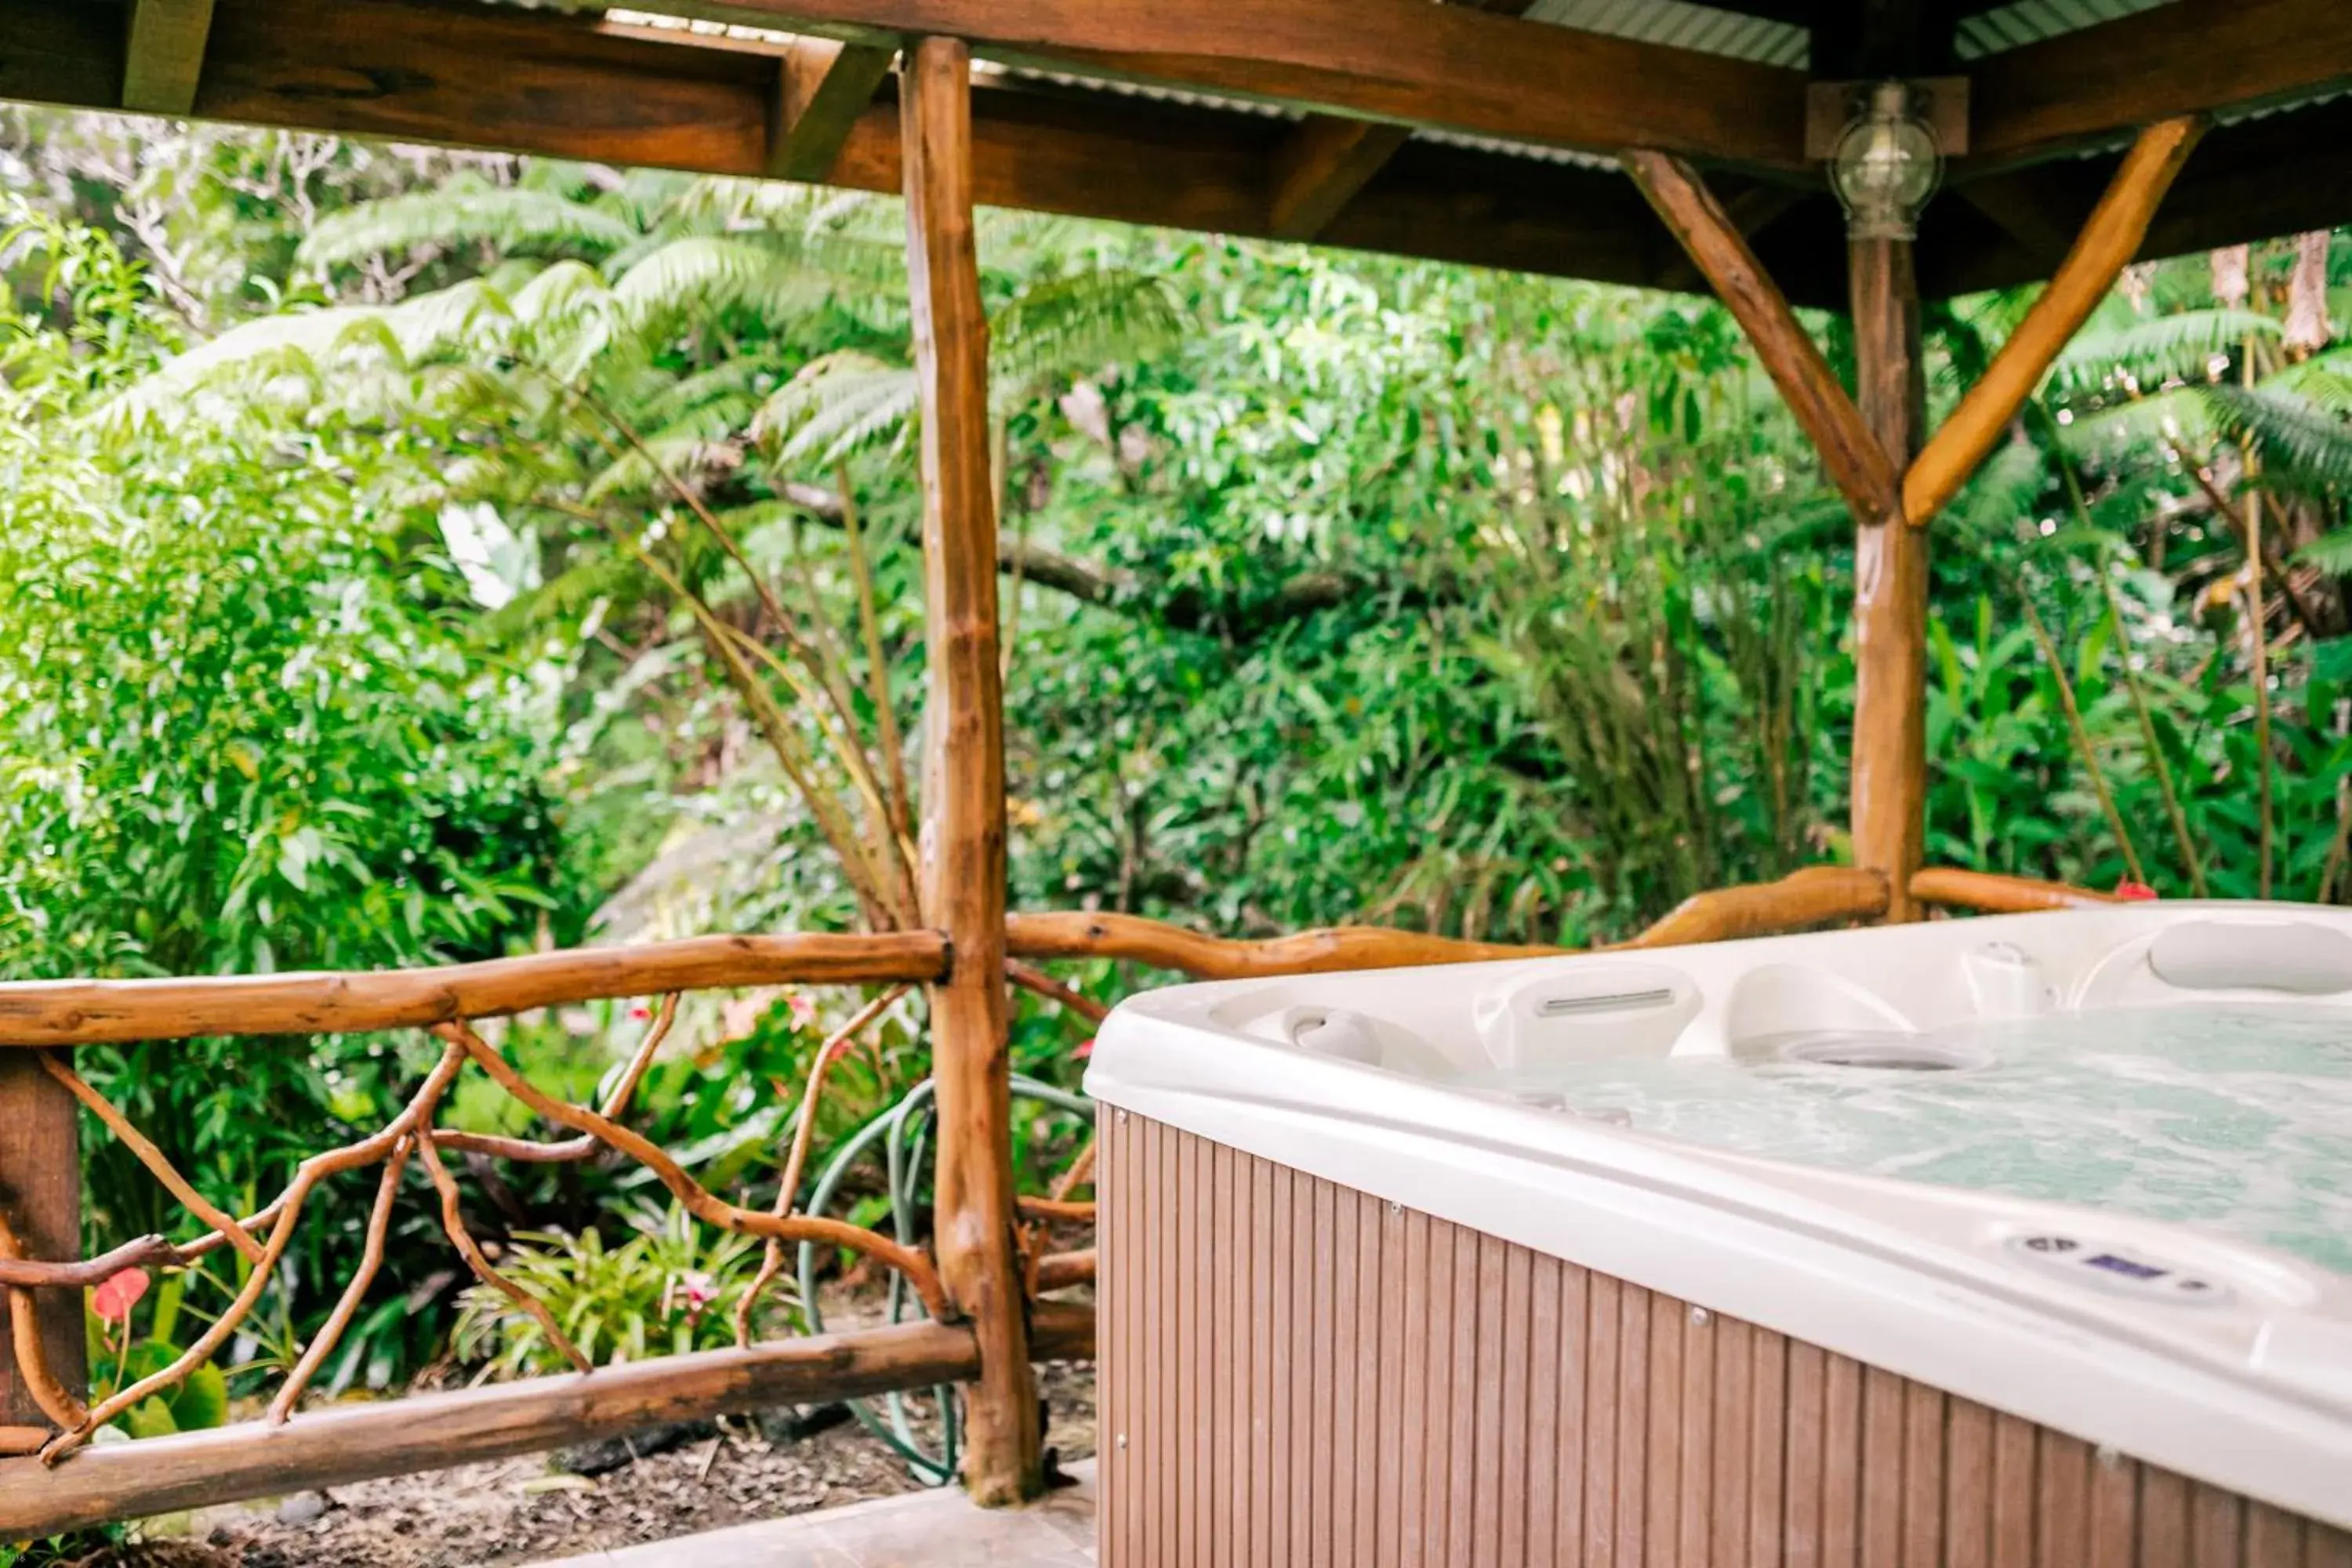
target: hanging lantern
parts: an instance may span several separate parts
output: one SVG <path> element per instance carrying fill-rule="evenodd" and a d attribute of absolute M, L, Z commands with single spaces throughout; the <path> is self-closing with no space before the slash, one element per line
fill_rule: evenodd
<path fill-rule="evenodd" d="M 1911 91 L 1903 82 L 1890 81 L 1872 85 L 1864 110 L 1841 132 L 1829 162 L 1829 179 L 1847 215 L 1851 239 L 1912 239 L 1915 236 L 1918 215 L 1940 181 L 1942 160 L 1936 133 L 1927 122 L 1914 112 Z"/>

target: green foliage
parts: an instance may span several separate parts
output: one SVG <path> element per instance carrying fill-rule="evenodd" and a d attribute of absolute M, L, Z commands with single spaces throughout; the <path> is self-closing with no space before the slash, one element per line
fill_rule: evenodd
<path fill-rule="evenodd" d="M 734 1314 L 757 1269 L 762 1244 L 748 1236 L 704 1232 L 681 1207 L 638 1210 L 620 1217 L 629 1234 L 608 1248 L 602 1229 L 592 1226 L 576 1233 L 519 1231 L 499 1262 L 502 1274 L 547 1307 L 562 1330 L 592 1363 L 602 1365 L 733 1344 Z M 504 1294 L 487 1285 L 475 1285 L 462 1295 L 454 1334 L 457 1353 L 488 1377 L 503 1379 L 565 1370 L 569 1363 L 548 1344 L 542 1326 Z M 762 1310 L 781 1311 L 790 1303 L 791 1278 L 781 1275 L 762 1298 Z"/>
<path fill-rule="evenodd" d="M 0 226 L 10 312 L 0 337 L 0 972 L 140 973 L 443 961 L 580 937 L 596 903 L 616 941 L 719 929 L 831 929 L 891 918 L 896 805 L 925 673 L 912 359 L 897 203 L 789 185 L 177 132 L 93 153 L 61 122 L 26 134 L 88 191 L 136 170 L 84 223 L 20 202 Z M 1001 500 L 1014 904 L 1131 910 L 1237 934 L 1367 920 L 1493 938 L 1577 942 L 1622 936 L 1693 891 L 1843 855 L 1853 528 L 1723 310 L 1685 299 L 1305 249 L 987 213 L 980 224 Z M 2312 302 L 2286 247 L 2257 247 L 2245 294 L 2220 300 L 2202 257 L 2134 270 L 1936 531 L 1928 702 L 1932 858 L 2111 886 L 2136 864 L 2166 894 L 2191 890 L 2184 836 L 2216 892 L 2343 897 L 2339 786 L 2347 773 L 2352 354 L 2288 339 L 2289 304 Z M 266 1194 L 299 1152 L 375 1124 L 425 1057 L 399 1037 L 299 1046 L 212 1043 L 83 1052 L 85 1067 L 222 1203 Z M 663 1226 L 605 1245 L 593 1227 L 643 1175 L 596 1163 L 466 1178 L 478 1230 L 610 1353 L 705 1341 L 661 1293 L 709 1251 Z M 696 1002 L 632 1114 L 705 1180 L 764 1202 L 824 1024 L 792 997 Z M 434 1353 L 450 1262 L 416 1177 L 395 1210 L 392 1265 L 326 1385 L 382 1384 Z M 322 1193 L 246 1365 L 290 1354 L 357 1247 L 364 1192 Z M 497 1043 L 538 1082 L 588 1097 L 644 1021 L 600 1007 L 513 1023 Z M 927 1070 L 912 1002 L 834 1069 L 821 1148 L 865 1126 Z M 2032 298 L 2020 291 L 1936 306 L 1927 369 L 1939 405 L 1975 378 Z M 93 1140 L 93 1226 L 110 1237 L 180 1224 L 142 1173 Z M 1021 1071 L 1073 1085 L 1085 1026 L 1031 999 L 1013 1023 Z M 508 1373 L 546 1363 L 526 1321 L 476 1292 L 467 1347 Z M 2257 515 L 2296 593 L 2256 576 L 2215 498 Z M 544 1131 L 470 1079 L 447 1107 L 456 1126 Z M 1076 1121 L 1043 1111 L 1020 1127 L 1027 1179 L 1074 1146 Z M 1148 978 L 1106 963 L 1071 977 L 1108 997 Z M 2255 627 L 2263 631 L 2270 744 L 2256 740 Z M 1833 363 L 1852 358 L 1843 322 L 1815 322 Z M 233 1283 L 194 1276 L 192 1310 Z"/>

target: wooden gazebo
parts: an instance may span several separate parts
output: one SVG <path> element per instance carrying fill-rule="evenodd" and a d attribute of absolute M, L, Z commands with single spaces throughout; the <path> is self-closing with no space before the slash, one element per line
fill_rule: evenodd
<path fill-rule="evenodd" d="M 12 1324 L 1 1395 L 0 1538 L 530 1449 L 689 1415 L 955 1381 L 970 1383 L 966 1484 L 984 1502 L 1017 1502 L 1042 1484 L 1032 1356 L 1085 1352 L 1091 1318 L 1038 1293 L 1089 1276 L 1089 1254 L 1038 1255 L 1024 1218 L 1079 1212 L 1076 1202 L 1015 1197 L 1004 1034 L 1008 961 L 1118 953 L 1203 974 L 1275 973 L 1525 952 L 1364 929 L 1234 943 L 1122 917 L 1007 914 L 995 532 L 972 207 L 992 205 L 1344 246 L 1631 284 L 1716 289 L 1738 316 L 1856 516 L 1860 699 L 1853 748 L 1855 865 L 1698 898 L 1643 940 L 1685 942 L 1839 920 L 1916 918 L 1925 903 L 2021 909 L 2087 896 L 1922 868 L 1924 607 L 1933 519 L 1990 451 L 2065 342 L 2129 261 L 2352 220 L 2352 4 L 2313 0 L 663 0 L 659 15 L 499 0 L 0 0 L 0 97 L 905 193 L 919 381 L 930 647 L 920 931 L 716 937 L 405 973 L 0 985 L 0 1273 Z M 122 1399 L 84 1405 L 80 1289 L 131 1261 L 169 1264 L 224 1246 L 252 1258 L 257 1297 L 314 1182 L 331 1171 L 418 1160 L 443 1184 L 453 1238 L 476 1267 L 437 1150 L 542 1160 L 611 1149 L 643 1162 L 703 1220 L 771 1238 L 848 1246 L 906 1275 L 934 1321 L 363 1407 L 292 1414 L 338 1323 L 313 1345 L 266 1421 L 127 1446 L 83 1447 Z M 710 1193 L 625 1124 L 625 1102 L 570 1106 L 521 1081 L 466 1021 L 562 1001 L 782 982 L 929 985 L 940 1123 L 934 1253 L 806 1215 L 750 1211 Z M 69 1047 L 93 1042 L 434 1026 L 446 1053 L 404 1114 L 371 1139 L 318 1157 L 280 1201 L 243 1218 L 210 1205 L 71 1070 Z M 1951 156 L 1916 237 L 1851 239 L 1819 157 L 1855 83 L 1915 83 Z M 194 1244 L 144 1238 L 82 1258 L 75 1141 L 85 1107 L 130 1144 L 207 1228 Z M 1939 430 L 1925 428 L 1918 300 L 2047 278 L 2040 303 Z M 462 1071 L 480 1070 L 574 1137 L 561 1144 L 474 1139 L 435 1127 L 440 1094 Z M 1790 302 L 1852 310 L 1860 376 L 1849 394 L 1793 316 Z"/>

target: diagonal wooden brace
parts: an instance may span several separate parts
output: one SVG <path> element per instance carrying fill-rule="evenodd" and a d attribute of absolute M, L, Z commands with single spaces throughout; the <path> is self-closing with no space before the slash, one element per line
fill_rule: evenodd
<path fill-rule="evenodd" d="M 1868 426 L 1863 416 L 1727 214 L 1688 163 L 1670 153 L 1636 148 L 1620 154 L 1627 172 L 1746 331 L 1761 363 L 1821 457 L 1824 470 L 1864 525 L 1895 518 L 1902 503 L 1898 467 Z"/>

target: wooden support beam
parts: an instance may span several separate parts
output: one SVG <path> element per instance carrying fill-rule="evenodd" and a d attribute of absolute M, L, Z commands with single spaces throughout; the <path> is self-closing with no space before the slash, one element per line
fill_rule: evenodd
<path fill-rule="evenodd" d="M 709 18 L 876 43 L 920 35 L 958 36 L 988 58 L 1290 105 L 1333 114 L 1607 153 L 1626 145 L 1657 146 L 1712 162 L 1790 172 L 1803 171 L 1803 73 L 1687 49 L 1523 21 L 1426 0 L 1255 0 L 1247 6 L 1165 5 L 1162 0 L 671 0 L 665 9 Z"/>
<path fill-rule="evenodd" d="M 1763 270 L 1735 225 L 1692 167 L 1670 153 L 1638 148 L 1621 154 L 1633 181 L 1746 331 L 1764 367 L 1820 455 L 1825 472 L 1865 525 L 1894 517 L 1900 501 L 1897 469 L 1772 280 Z"/>
<path fill-rule="evenodd" d="M 34 1458 L 0 1461 L 0 1541 L 20 1540 L 120 1520 L 507 1458 L 683 1421 L 968 1381 L 981 1366 L 974 1336 L 967 1326 L 922 1322 L 619 1363 L 583 1375 L 564 1374 L 318 1410 L 277 1426 L 253 1420 L 214 1430 L 82 1448 L 53 1468 Z M 1092 1310 L 1043 1301 L 1035 1309 L 1034 1349 L 1047 1359 L 1090 1359 L 1095 1343 Z"/>
<path fill-rule="evenodd" d="M 709 988 L 785 984 L 855 984 L 932 981 L 947 970 L 947 945 L 937 931 L 874 934 L 718 935 L 631 946 L 582 949 L 415 970 L 100 981 L 40 981 L 0 984 L 0 1047 L 56 1047 L 236 1035 L 355 1033 L 492 1016 L 567 1003 Z"/>
<path fill-rule="evenodd" d="M 1313 115 L 1296 128 L 1279 146 L 1274 162 L 1270 226 L 1276 238 L 1313 240 L 1412 138 L 1410 126 Z M 1493 14 L 1518 17 L 1530 8 L 1534 0 L 1455 0 Z"/>
<path fill-rule="evenodd" d="M 196 112 L 202 118 L 369 137 L 466 144 L 539 155 L 755 177 L 766 172 L 780 49 L 471 0 L 308 0 L 295 26 L 278 0 L 220 0 Z M 1265 117 L 1035 87 L 1001 79 L 975 82 L 975 196 L 982 205 L 1267 237 L 1266 167 L 1285 126 Z M 1321 243 L 1482 266 L 1627 283 L 1653 281 L 1654 220 L 1627 183 L 1613 174 L 1414 141 L 1318 237 Z M 0 97 L 110 109 L 120 89 L 122 35 L 101 9 L 33 0 L 0 0 Z M 895 194 L 900 189 L 897 110 L 886 101 L 866 110 L 827 178 L 839 186 Z"/>
<path fill-rule="evenodd" d="M 1815 194 L 1795 185 L 1779 183 L 1757 183 L 1740 190 L 1720 203 L 1727 219 L 1753 254 L 1757 242 L 1778 220 Z M 1704 286 L 1707 283 L 1687 250 L 1683 250 L 1657 273 L 1656 288 L 1682 292 Z"/>
<path fill-rule="evenodd" d="M 1856 867 L 1881 877 L 1888 889 L 1887 921 L 1900 922 L 1920 918 L 1910 880 L 1923 860 L 1927 777 L 1925 725 L 1929 538 L 1925 531 L 1904 526 L 1898 502 L 1876 517 L 1864 520 L 1856 536 L 1854 565 L 1855 712 L 1850 760 L 1853 853 Z M 1850 240 L 1849 269 L 1860 409 L 1878 448 L 1901 462 L 1917 449 L 1926 417 L 1919 306 L 1909 240 Z"/>
<path fill-rule="evenodd" d="M 988 401 L 988 328 L 980 296 L 974 227 L 971 55 L 960 39 L 926 37 L 908 48 L 900 91 L 912 334 L 919 388 L 929 679 L 921 840 L 922 906 L 951 942 L 953 971 L 931 990 L 930 1016 L 939 1127 L 935 1234 L 941 1279 L 956 1307 L 971 1321 L 981 1352 L 981 1377 L 967 1397 L 965 1487 L 982 1506 L 1005 1506 L 1037 1496 L 1043 1486 L 1040 1420 L 1029 1357 L 1024 1281 L 1016 1245 L 1005 964 L 1006 826 L 996 570 L 997 528 Z"/>
<path fill-rule="evenodd" d="M 131 0 L 121 107 L 131 111 L 183 117 L 193 110 L 215 9 L 214 0 Z"/>
<path fill-rule="evenodd" d="M 54 1261 L 81 1257 L 81 1185 L 79 1155 L 79 1107 L 72 1094 L 51 1078 L 33 1053 L 0 1051 L 0 1211 L 5 1211 L 7 1232 L 28 1258 Z M 13 1313 L 29 1307 L 38 1332 L 41 1363 L 52 1382 L 78 1399 L 87 1385 L 82 1296 L 79 1290 L 0 1293 L 0 1424 L 46 1426 L 50 1417 L 8 1348 L 20 1328 Z M 0 1542 L 12 1538 L 0 1528 Z"/>
<path fill-rule="evenodd" d="M 1379 122 L 1316 116 L 1298 125 L 1278 148 L 1273 166 L 1269 226 L 1275 238 L 1310 240 L 1321 232 L 1412 137 L 1411 127 Z"/>
<path fill-rule="evenodd" d="M 825 180 L 853 130 L 891 70 L 898 51 L 890 47 L 803 38 L 791 47 L 778 64 L 774 114 L 765 171 L 771 177 L 814 184 Z"/>
<path fill-rule="evenodd" d="M 2141 132 L 2056 274 L 2021 322 L 1909 468 L 1903 484 L 1903 511 L 1914 525 L 1924 525 L 1941 510 L 1988 455 L 2046 371 L 2138 251 L 2155 211 L 2199 140 L 2202 123 L 2191 118 L 2160 121 Z"/>
<path fill-rule="evenodd" d="M 2352 87 L 2352 5 L 2301 0 L 2182 0 L 1991 57 L 1971 68 L 1971 150 L 1955 175 L 2030 161 L 2125 138 L 2136 127 L 2166 119 L 2315 96 Z"/>

